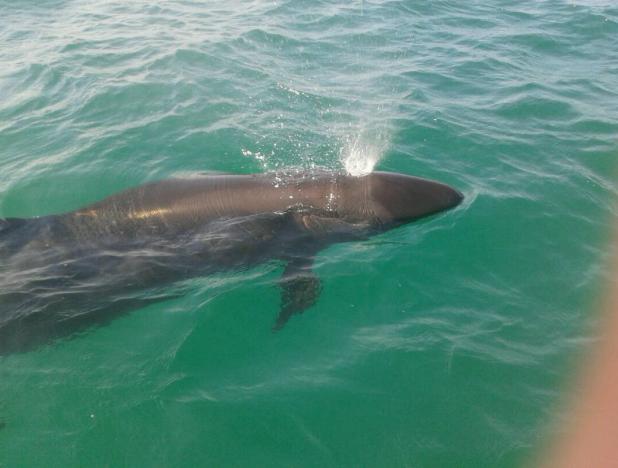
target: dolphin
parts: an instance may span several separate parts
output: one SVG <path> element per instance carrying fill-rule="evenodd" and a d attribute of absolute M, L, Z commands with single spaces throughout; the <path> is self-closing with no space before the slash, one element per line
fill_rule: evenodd
<path fill-rule="evenodd" d="M 163 287 L 192 277 L 242 269 L 273 260 L 285 264 L 280 281 L 281 307 L 272 329 L 278 330 L 293 316 L 312 306 L 319 295 L 320 283 L 312 268 L 316 253 L 333 243 L 360 240 L 410 222 L 457 206 L 464 199 L 460 192 L 443 183 L 397 173 L 375 172 L 359 177 L 334 172 L 238 174 L 215 173 L 157 181 L 126 190 L 74 211 L 33 218 L 0 218 L 0 354 L 27 351 L 53 340 L 108 321 L 121 314 L 162 297 L 154 293 L 149 300 L 143 293 L 150 288 Z"/>

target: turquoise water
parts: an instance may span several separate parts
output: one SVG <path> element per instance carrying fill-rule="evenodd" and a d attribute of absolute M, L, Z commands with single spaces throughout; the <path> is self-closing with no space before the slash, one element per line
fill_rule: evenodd
<path fill-rule="evenodd" d="M 132 312 L 104 327 L 29 353 L 0 356 L 0 466 L 255 466 L 480 467 L 517 466 L 538 451 L 572 371 L 572 362 L 587 346 L 604 275 L 608 237 L 615 210 L 618 119 L 618 8 L 609 1 L 469 2 L 354 1 L 190 2 L 0 1 L 0 216 L 35 216 L 73 209 L 124 188 L 179 174 L 208 170 L 250 173 L 290 167 L 362 170 L 373 167 L 438 179 L 462 190 L 467 199 L 457 210 L 362 242 L 336 245 L 321 253 L 315 266 L 324 288 L 317 304 L 277 333 L 270 332 L 278 309 L 280 264 L 189 281 L 184 296 Z"/>

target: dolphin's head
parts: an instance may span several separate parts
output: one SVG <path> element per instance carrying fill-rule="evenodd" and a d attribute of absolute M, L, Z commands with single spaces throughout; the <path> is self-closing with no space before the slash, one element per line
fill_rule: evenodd
<path fill-rule="evenodd" d="M 363 219 L 379 226 L 388 227 L 399 225 L 443 211 L 450 209 L 458 205 L 463 199 L 463 195 L 455 189 L 443 183 L 397 173 L 381 172 L 374 172 L 365 176 L 359 177 L 345 176 L 341 180 L 342 216 L 351 220 L 355 218 L 359 220 Z"/>

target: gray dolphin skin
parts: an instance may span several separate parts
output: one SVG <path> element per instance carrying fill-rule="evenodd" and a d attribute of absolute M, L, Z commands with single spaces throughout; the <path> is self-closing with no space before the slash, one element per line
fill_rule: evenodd
<path fill-rule="evenodd" d="M 0 354 L 27 351 L 46 343 L 108 321 L 121 314 L 169 296 L 144 292 L 192 277 L 242 269 L 273 260 L 285 265 L 279 284 L 281 291 L 281 309 L 272 329 L 280 329 L 290 317 L 312 306 L 318 297 L 321 283 L 312 270 L 315 255 L 330 244 L 363 239 L 398 226 L 457 206 L 463 198 L 460 192 L 442 183 L 396 173 L 376 172 L 358 177 L 328 172 L 273 174 L 244 175 L 216 174 L 158 181 L 127 190 L 75 211 L 29 219 L 11 218 L 0 219 Z"/>

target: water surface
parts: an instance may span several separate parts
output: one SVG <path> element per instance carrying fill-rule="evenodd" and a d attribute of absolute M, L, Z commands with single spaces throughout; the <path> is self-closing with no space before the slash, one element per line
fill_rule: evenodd
<path fill-rule="evenodd" d="M 336 245 L 319 255 L 316 268 L 324 287 L 317 305 L 276 333 L 270 331 L 280 303 L 276 283 L 282 269 L 278 264 L 188 281 L 185 295 L 132 312 L 112 324 L 32 352 L 0 357 L 0 466 L 489 466 L 515 466 L 535 452 L 578 355 L 589 343 L 607 254 L 607 240 L 614 208 L 618 123 L 618 8 L 610 1 L 479 2 L 317 1 L 106 2 L 57 0 L 0 2 L 0 216 L 34 216 L 71 210 L 119 190 L 157 179 L 204 170 L 250 173 L 291 167 L 366 170 L 374 167 L 437 179 L 462 189 L 467 201 L 455 211 L 363 242 Z"/>

